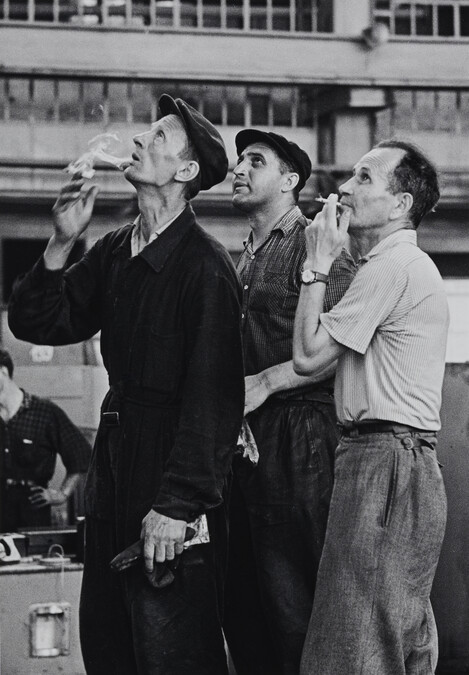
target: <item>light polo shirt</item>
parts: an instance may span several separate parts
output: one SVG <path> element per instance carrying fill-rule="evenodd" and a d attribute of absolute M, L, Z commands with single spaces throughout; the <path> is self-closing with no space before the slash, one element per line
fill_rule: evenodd
<path fill-rule="evenodd" d="M 320 316 L 321 324 L 335 340 L 348 348 L 339 359 L 335 387 L 336 408 L 339 422 L 357 422 L 369 420 L 388 420 L 430 431 L 440 430 L 441 391 L 444 372 L 447 334 L 449 321 L 448 304 L 441 277 L 434 263 L 417 245 L 415 231 L 403 229 L 390 235 L 376 245 L 360 262 L 360 268 L 342 300 L 329 312 Z"/>

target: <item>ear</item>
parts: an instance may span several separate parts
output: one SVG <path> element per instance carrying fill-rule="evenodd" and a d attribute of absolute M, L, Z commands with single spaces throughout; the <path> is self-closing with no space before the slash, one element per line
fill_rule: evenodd
<path fill-rule="evenodd" d="M 298 184 L 299 180 L 299 174 L 295 173 L 285 173 L 285 179 L 282 186 L 282 192 L 289 192 L 293 190 Z"/>
<path fill-rule="evenodd" d="M 413 205 L 413 197 L 410 193 L 404 192 L 406 193 L 398 193 L 394 195 L 395 199 L 395 205 L 390 214 L 390 219 L 395 220 L 405 218 L 407 217 Z"/>
<path fill-rule="evenodd" d="M 173 179 L 178 182 L 189 182 L 195 178 L 200 172 L 200 168 L 199 163 L 193 160 L 185 161 L 178 169 Z"/>

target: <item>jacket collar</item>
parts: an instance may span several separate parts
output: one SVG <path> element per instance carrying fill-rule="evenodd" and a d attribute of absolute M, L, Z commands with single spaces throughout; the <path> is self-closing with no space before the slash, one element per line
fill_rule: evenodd
<path fill-rule="evenodd" d="M 135 258 L 140 257 L 148 263 L 155 272 L 160 272 L 163 268 L 168 258 L 182 240 L 188 231 L 192 228 L 196 221 L 194 212 L 189 203 L 182 212 L 157 238 L 142 249 L 142 250 Z M 116 253 L 123 249 L 130 255 L 131 240 L 133 224 L 129 225 L 126 233 L 123 239 L 113 252 Z"/>

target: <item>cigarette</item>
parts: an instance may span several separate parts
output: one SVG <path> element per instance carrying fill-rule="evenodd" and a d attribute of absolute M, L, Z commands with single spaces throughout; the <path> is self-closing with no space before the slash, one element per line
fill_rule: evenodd
<path fill-rule="evenodd" d="M 321 203 L 324 204 L 328 202 L 328 200 L 320 195 L 313 200 Z M 344 207 L 343 206 L 342 204 L 338 203 L 337 202 L 336 207 L 338 211 L 342 211 Z"/>

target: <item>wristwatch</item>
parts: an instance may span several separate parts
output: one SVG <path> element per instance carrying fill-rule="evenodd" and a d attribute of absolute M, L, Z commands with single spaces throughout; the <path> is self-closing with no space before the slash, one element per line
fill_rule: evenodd
<path fill-rule="evenodd" d="M 301 280 L 303 284 L 308 285 L 319 282 L 328 284 L 328 275 L 323 274 L 319 272 L 308 269 L 303 269 L 301 276 Z"/>

